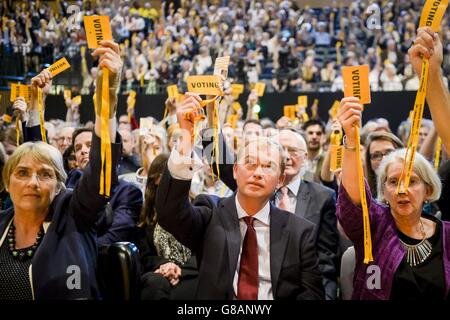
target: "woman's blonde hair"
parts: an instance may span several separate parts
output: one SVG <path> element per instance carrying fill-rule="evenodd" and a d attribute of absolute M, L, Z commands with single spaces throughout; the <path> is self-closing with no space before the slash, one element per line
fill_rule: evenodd
<path fill-rule="evenodd" d="M 431 188 L 431 194 L 427 200 L 431 202 L 438 200 L 440 198 L 442 187 L 441 182 L 438 175 L 430 163 L 420 154 L 416 152 L 414 159 L 413 170 L 425 184 Z M 391 164 L 398 162 L 403 162 L 406 154 L 406 149 L 402 148 L 394 151 L 386 156 L 382 161 L 378 170 L 377 185 L 378 195 L 378 199 L 383 202 L 385 201 L 384 195 L 388 169 Z"/>
<path fill-rule="evenodd" d="M 66 172 L 65 172 L 61 153 L 55 147 L 43 142 L 28 142 L 19 146 L 9 158 L 4 167 L 2 173 L 4 184 L 7 188 L 9 185 L 10 177 L 22 158 L 28 156 L 40 163 L 44 163 L 52 167 L 55 171 L 58 191 L 65 190 L 65 182 L 67 178 Z"/>

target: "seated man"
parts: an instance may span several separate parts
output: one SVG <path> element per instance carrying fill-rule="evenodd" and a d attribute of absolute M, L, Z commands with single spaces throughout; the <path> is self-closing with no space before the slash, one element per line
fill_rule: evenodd
<path fill-rule="evenodd" d="M 234 166 L 233 171 L 237 186 L 237 193 L 231 197 L 219 199 L 217 204 L 205 194 L 196 198 L 192 206 L 189 201 L 189 190 L 194 169 L 201 166 L 201 160 L 192 158 L 191 134 L 193 130 L 193 116 L 184 117 L 200 108 L 200 96 L 188 92 L 183 103 L 177 112 L 177 118 L 184 132 L 177 145 L 173 150 L 157 191 L 156 208 L 158 215 L 158 223 L 197 255 L 199 270 L 199 281 L 196 297 L 203 299 L 324 299 L 324 292 L 314 242 L 314 225 L 302 218 L 272 206 L 269 201 L 278 184 L 284 181 L 284 156 L 281 146 L 265 137 L 248 140 L 238 155 L 238 161 Z"/>

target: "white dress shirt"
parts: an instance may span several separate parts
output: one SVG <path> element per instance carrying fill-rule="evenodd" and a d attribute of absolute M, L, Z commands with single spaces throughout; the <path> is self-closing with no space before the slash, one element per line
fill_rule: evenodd
<path fill-rule="evenodd" d="M 258 293 L 258 300 L 273 300 L 273 296 L 271 279 L 270 264 L 270 205 L 269 202 L 257 213 L 253 217 L 255 218 L 253 225 L 256 233 L 258 248 L 258 274 L 259 278 Z M 234 276 L 233 282 L 234 298 L 237 299 L 237 293 L 240 265 L 240 261 L 243 243 L 247 229 L 247 225 L 243 218 L 249 216 L 240 205 L 237 197 L 235 197 L 235 201 L 239 220 L 241 238 L 240 251 Z"/>
<path fill-rule="evenodd" d="M 185 156 L 180 154 L 177 150 L 177 145 L 173 148 L 168 160 L 168 168 L 170 173 L 173 178 L 180 180 L 191 180 L 195 172 L 201 169 L 203 164 L 202 162 L 195 152 L 191 152 L 191 156 Z"/>
<path fill-rule="evenodd" d="M 301 182 L 301 177 L 297 176 L 287 186 L 288 190 L 289 202 L 289 207 L 287 211 L 294 213 L 295 213 L 296 206 L 297 202 L 297 197 L 299 190 Z M 279 204 L 282 194 L 280 189 L 276 194 L 275 201 L 277 208 Z"/>
<path fill-rule="evenodd" d="M 269 201 L 258 213 L 253 216 L 255 219 L 253 223 L 256 232 L 258 248 L 258 273 L 259 277 L 258 296 L 258 300 L 273 300 L 270 266 L 270 205 Z M 172 151 L 168 161 L 168 168 L 170 173 L 173 178 L 181 180 L 191 180 L 195 172 L 202 168 L 202 162 L 194 151 L 193 157 L 184 156 L 180 154 L 175 146 Z M 236 196 L 235 200 L 239 222 L 241 238 L 240 251 L 233 281 L 234 297 L 237 300 L 237 291 L 240 263 L 240 259 L 243 241 L 248 227 L 242 218 L 249 216 L 240 205 Z"/>

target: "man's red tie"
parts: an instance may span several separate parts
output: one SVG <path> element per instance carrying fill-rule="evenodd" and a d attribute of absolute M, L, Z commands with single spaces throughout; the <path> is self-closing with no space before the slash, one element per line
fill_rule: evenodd
<path fill-rule="evenodd" d="M 256 232 L 253 226 L 254 218 L 249 216 L 243 218 L 247 225 L 247 229 L 243 243 L 240 264 L 238 283 L 238 291 L 237 296 L 239 300 L 257 300 L 258 296 L 258 285 L 259 281 L 258 276 L 258 250 Z"/>

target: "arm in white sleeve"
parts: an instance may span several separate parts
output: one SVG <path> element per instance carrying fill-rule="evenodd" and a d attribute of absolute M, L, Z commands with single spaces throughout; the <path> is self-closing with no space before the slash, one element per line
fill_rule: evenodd
<path fill-rule="evenodd" d="M 194 151 L 189 154 L 192 156 L 186 156 L 179 153 L 177 149 L 178 145 L 176 145 L 172 150 L 168 162 L 168 168 L 170 173 L 173 178 L 180 180 L 191 180 L 195 172 L 202 168 L 202 161 Z"/>

